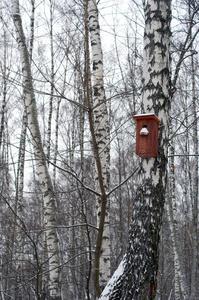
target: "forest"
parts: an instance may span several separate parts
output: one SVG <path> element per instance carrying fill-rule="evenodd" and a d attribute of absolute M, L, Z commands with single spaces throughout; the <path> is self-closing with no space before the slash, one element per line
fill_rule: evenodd
<path fill-rule="evenodd" d="M 153 300 L 199 300 L 199 222 L 198 209 L 199 187 L 198 173 L 199 121 L 199 0 L 52 0 L 0 0 L 0 7 L 0 229 L 0 300 L 7 300 Z M 158 155 L 145 157 L 136 153 L 136 116 L 153 115 L 158 119 Z"/>

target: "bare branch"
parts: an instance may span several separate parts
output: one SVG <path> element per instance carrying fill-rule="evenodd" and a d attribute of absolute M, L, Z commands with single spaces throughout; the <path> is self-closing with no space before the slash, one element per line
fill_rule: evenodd
<path fill-rule="evenodd" d="M 129 175 L 131 176 L 129 176 L 122 182 L 112 189 L 107 195 L 108 198 L 115 190 L 116 190 L 124 184 L 138 171 L 139 167 L 138 167 L 133 171 L 134 172 Z"/>
<path fill-rule="evenodd" d="M 101 194 L 90 188 L 85 185 L 74 173 L 59 166 L 53 163 L 52 161 L 48 160 L 47 160 L 51 165 L 66 173 L 67 173 L 74 177 L 85 189 L 100 197 L 101 197 Z"/>

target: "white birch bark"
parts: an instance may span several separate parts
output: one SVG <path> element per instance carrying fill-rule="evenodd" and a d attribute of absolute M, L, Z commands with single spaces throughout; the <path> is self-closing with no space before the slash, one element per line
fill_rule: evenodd
<path fill-rule="evenodd" d="M 3 165 L 3 146 L 2 148 L 3 141 L 3 137 L 5 125 L 5 111 L 6 107 L 7 87 L 7 76 L 6 72 L 7 66 L 6 53 L 7 55 L 6 35 L 5 30 L 4 32 L 4 58 L 3 56 L 4 61 L 3 66 L 1 64 L 1 69 L 3 76 L 3 85 L 2 90 L 3 95 L 1 111 L 0 133 L 0 163 L 1 167 L 0 174 L 1 178 L 3 178 L 3 171 L 2 173 Z M 0 248 L 0 282 L 1 296 L 2 300 L 4 300 L 4 288 L 3 283 L 4 285 L 3 270 L 3 245 L 1 242 Z M 0 211 L 0 238 L 2 242 L 3 235 L 2 224 L 2 206 L 1 204 Z M 3 190 L 3 181 L 1 184 L 1 193 Z"/>
<path fill-rule="evenodd" d="M 3 98 L 1 112 L 1 116 L 0 133 L 0 154 L 2 149 L 1 148 L 3 139 L 3 135 L 5 126 L 5 115 L 6 105 L 7 87 L 7 81 L 8 77 L 7 66 L 7 61 L 6 57 L 7 53 L 7 47 L 6 42 L 7 44 L 6 37 L 6 33 L 4 30 L 4 62 L 3 67 L 1 64 L 1 69 L 3 76 Z"/>
<path fill-rule="evenodd" d="M 175 193 L 175 175 L 174 154 L 175 154 L 174 143 L 173 138 L 171 141 L 170 154 L 169 175 L 170 180 L 169 191 L 166 204 L 168 216 L 169 218 L 169 225 L 171 233 L 172 244 L 173 248 L 174 265 L 175 277 L 175 300 L 184 300 L 188 299 L 187 288 L 187 286 L 185 280 L 185 274 L 183 268 L 182 262 L 182 258 L 180 253 L 179 234 L 177 218 L 177 209 Z M 172 126 L 170 126 L 171 130 L 170 129 L 170 134 L 172 137 Z"/>
<path fill-rule="evenodd" d="M 23 217 L 22 213 L 23 199 L 24 176 L 25 151 L 26 138 L 27 124 L 27 118 L 26 111 L 24 111 L 24 114 L 22 128 L 20 143 L 18 162 L 17 182 L 16 193 L 16 200 L 15 207 L 16 205 L 15 212 L 18 218 L 15 218 L 17 227 L 16 228 L 16 237 L 15 241 L 16 245 L 15 249 L 16 253 L 15 258 L 16 256 L 16 264 L 17 274 L 20 278 L 22 270 L 23 247 L 22 234 L 20 228 L 22 226 L 21 221 Z"/>
<path fill-rule="evenodd" d="M 30 30 L 31 32 L 30 37 L 30 41 L 29 52 L 30 56 L 30 60 L 31 62 L 33 53 L 34 37 L 34 31 L 35 15 L 35 0 L 31 0 L 31 9 L 32 7 L 31 15 Z"/>
<path fill-rule="evenodd" d="M 70 257 L 75 257 L 75 249 L 76 245 L 75 244 L 76 234 L 74 229 L 75 219 L 74 214 L 75 214 L 74 210 L 73 199 L 73 195 L 72 195 L 68 198 L 70 199 L 69 204 L 69 226 L 71 227 L 69 230 L 69 243 L 70 247 L 69 254 Z M 69 148 L 70 157 L 69 164 L 72 170 L 74 168 L 74 164 L 75 144 L 75 124 L 76 112 L 76 108 L 74 107 L 72 119 L 71 123 L 72 123 L 70 127 L 69 125 L 68 134 Z M 75 295 L 77 295 L 77 291 L 75 282 L 77 281 L 75 269 L 71 268 L 68 271 L 68 297 L 71 299 L 75 299 Z M 71 186 L 75 185 L 74 178 L 71 178 Z M 73 263 L 75 266 L 76 262 L 76 258 L 73 259 Z"/>
<path fill-rule="evenodd" d="M 196 299 L 197 274 L 198 262 L 198 131 L 196 101 L 197 101 L 195 87 L 195 74 L 194 59 L 192 54 L 191 61 L 191 68 L 192 90 L 193 108 L 194 124 L 193 128 L 194 150 L 195 156 L 193 179 L 193 194 L 192 205 L 193 227 L 193 231 L 192 258 L 191 279 L 191 295 L 190 299 L 192 300 Z"/>
<path fill-rule="evenodd" d="M 93 103 L 94 111 L 93 113 L 94 117 L 94 128 L 95 136 L 97 144 L 97 150 L 99 154 L 104 190 L 107 191 L 109 186 L 110 168 L 109 162 L 110 156 L 110 147 L 109 124 L 107 107 L 105 101 L 105 95 L 103 77 L 103 59 L 99 25 L 97 5 L 95 0 L 88 0 L 88 21 L 90 34 L 91 44 L 92 57 L 93 69 L 92 75 L 93 95 L 94 99 Z M 108 281 L 110 277 L 110 240 L 109 217 L 109 206 L 107 203 L 106 208 L 104 226 L 101 249 L 100 261 L 99 282 L 101 289 L 103 289 Z M 102 199 L 98 197 L 96 206 L 97 214 L 97 220 L 98 226 L 100 226 Z M 95 179 L 95 185 L 97 191 L 102 193 L 99 180 L 100 175 L 98 170 L 96 162 Z"/>
<path fill-rule="evenodd" d="M 107 297 L 103 298 L 102 292 L 102 299 L 123 299 L 127 300 L 140 299 L 152 299 L 155 297 L 157 276 L 159 235 L 160 231 L 164 204 L 166 189 L 167 176 L 166 172 L 168 137 L 168 116 L 170 105 L 169 97 L 170 55 L 169 51 L 170 47 L 170 31 L 171 5 L 170 1 L 160 0 L 148 0 L 144 1 L 145 21 L 143 68 L 143 105 L 142 109 L 143 113 L 155 113 L 161 122 L 159 129 L 159 149 L 157 158 L 142 158 L 140 162 L 140 171 L 138 177 L 139 186 L 134 200 L 132 222 L 130 228 L 128 244 L 124 265 L 124 270 L 121 276 L 117 280 L 114 287 Z"/>
<path fill-rule="evenodd" d="M 54 55 L 53 36 L 53 4 L 52 0 L 48 0 L 50 1 L 50 44 L 51 62 L 51 89 L 50 96 L 49 109 L 48 124 L 47 143 L 47 159 L 50 159 L 51 145 L 51 128 L 53 108 L 53 101 L 54 83 L 54 76 L 55 78 L 54 69 Z"/>
<path fill-rule="evenodd" d="M 7 86 L 9 81 L 9 68 L 7 62 L 8 47 L 7 34 L 5 29 L 3 25 L 2 36 L 3 36 L 2 43 L 3 52 L 2 63 L 0 63 L 1 73 L 2 77 L 1 90 L 1 100 L 2 104 L 1 108 L 0 135 L 0 174 L 1 182 L 0 187 L 1 191 L 1 195 L 5 195 L 9 197 L 10 190 L 9 189 L 9 182 L 8 178 L 9 166 L 9 156 L 8 156 L 10 144 L 9 141 L 8 131 L 7 108 L 8 95 L 7 94 L 8 90 Z M 5 261 L 3 255 L 5 252 L 5 248 L 4 250 L 5 245 L 3 241 L 5 237 L 3 233 L 4 229 L 3 216 L 3 206 L 1 200 L 0 209 L 0 238 L 1 242 L 0 247 L 0 285 L 1 293 L 0 293 L 2 300 L 5 300 L 6 295 L 5 291 L 7 287 L 8 280 L 7 275 L 10 266 L 8 263 L 6 273 L 4 267 Z M 13 238 L 12 238 L 10 253 L 11 258 L 13 254 Z"/>
<path fill-rule="evenodd" d="M 189 155 L 188 157 L 189 151 L 189 139 L 188 120 L 188 109 L 187 100 L 188 96 L 186 92 L 185 101 L 185 124 L 186 128 L 185 135 L 185 146 L 184 151 L 185 155 L 184 162 L 184 183 L 183 198 L 185 218 L 184 226 L 185 228 L 185 233 L 187 229 L 188 215 L 189 210 L 188 199 L 188 184 L 187 184 L 189 181 L 188 175 L 189 171 Z M 188 89 L 187 82 L 186 80 L 186 89 Z M 190 193 L 190 199 L 192 195 L 192 194 L 191 190 Z"/>
<path fill-rule="evenodd" d="M 58 148 L 58 141 L 59 125 L 59 115 L 61 102 L 61 98 L 59 99 L 58 99 L 56 111 L 56 118 L 55 123 L 56 121 L 55 136 L 55 147 L 54 158 L 53 162 L 55 166 L 57 162 Z M 55 189 L 56 179 L 56 168 L 54 165 L 53 170 L 53 183 Z"/>
<path fill-rule="evenodd" d="M 31 71 L 29 58 L 29 54 L 26 47 L 25 38 L 23 31 L 22 22 L 19 9 L 19 0 L 13 0 L 13 19 L 16 31 L 16 36 L 21 58 L 22 69 L 24 81 L 24 98 L 26 110 L 27 110 L 28 126 L 31 134 L 36 163 L 37 175 L 41 186 L 42 194 L 44 202 L 44 213 L 46 233 L 47 245 L 48 249 L 49 269 L 49 274 L 50 280 L 49 284 L 50 298 L 53 299 L 61 299 L 60 288 L 59 256 L 58 253 L 58 239 L 56 229 L 56 201 L 51 181 L 46 164 L 42 146 L 41 137 L 37 117 L 37 113 L 35 97 L 33 87 Z"/>

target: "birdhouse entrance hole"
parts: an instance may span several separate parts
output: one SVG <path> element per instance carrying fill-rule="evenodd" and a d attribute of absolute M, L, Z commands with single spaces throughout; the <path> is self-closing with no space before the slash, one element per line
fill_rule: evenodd
<path fill-rule="evenodd" d="M 136 122 L 136 154 L 137 154 L 141 157 L 157 157 L 158 155 L 158 125 L 160 121 L 155 114 L 139 114 L 141 115 L 136 115 L 132 118 L 134 118 Z"/>
<path fill-rule="evenodd" d="M 140 135 L 142 135 L 146 136 L 150 133 L 149 132 L 147 128 L 147 125 L 143 125 L 142 130 L 141 128 Z"/>

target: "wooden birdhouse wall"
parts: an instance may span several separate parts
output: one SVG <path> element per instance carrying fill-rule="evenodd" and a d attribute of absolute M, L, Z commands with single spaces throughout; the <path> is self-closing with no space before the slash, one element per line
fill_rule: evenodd
<path fill-rule="evenodd" d="M 133 116 L 136 121 L 136 154 L 143 158 L 148 157 L 157 157 L 158 155 L 158 125 L 161 121 L 153 114 L 145 114 L 140 115 Z M 143 135 L 142 133 L 143 130 Z M 147 133 L 148 130 L 148 135 Z"/>

